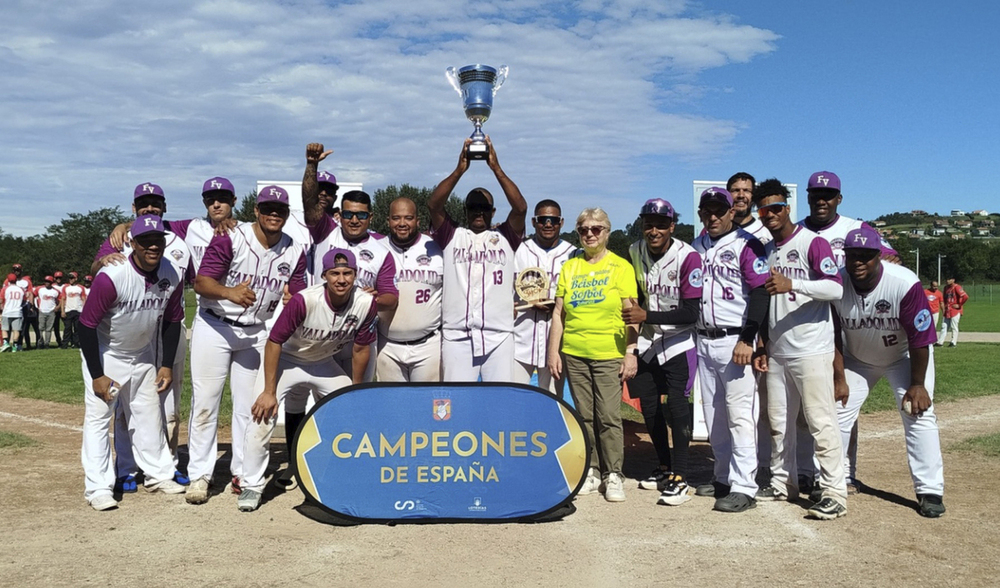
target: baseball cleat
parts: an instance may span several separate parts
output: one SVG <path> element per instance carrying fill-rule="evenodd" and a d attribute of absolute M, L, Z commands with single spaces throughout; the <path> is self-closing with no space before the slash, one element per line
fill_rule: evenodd
<path fill-rule="evenodd" d="M 185 487 L 171 479 L 167 479 L 157 483 L 145 485 L 145 489 L 149 492 L 153 493 L 158 492 L 166 494 L 181 494 L 185 492 Z"/>
<path fill-rule="evenodd" d="M 231 483 L 231 491 L 233 494 L 240 495 L 242 491 L 240 479 L 238 476 L 233 476 Z"/>
<path fill-rule="evenodd" d="M 807 516 L 813 518 L 821 520 L 833 520 L 840 517 L 846 516 L 847 512 L 846 507 L 830 497 L 826 497 L 812 506 L 807 512 Z"/>
<path fill-rule="evenodd" d="M 589 468 L 587 476 L 577 495 L 587 495 L 599 492 L 601 481 L 597 471 L 595 468 Z"/>
<path fill-rule="evenodd" d="M 90 499 L 89 503 L 92 508 L 97 511 L 103 511 L 117 508 L 118 504 L 117 502 L 111 494 L 99 494 Z"/>
<path fill-rule="evenodd" d="M 638 487 L 641 489 L 650 490 L 663 490 L 667 483 L 668 478 L 672 475 L 672 473 L 658 467 L 653 469 L 649 476 L 638 483 Z"/>
<path fill-rule="evenodd" d="M 7 343 L 4 343 L 0 348 L 0 352 L 7 352 L 11 350 L 11 345 Z"/>
<path fill-rule="evenodd" d="M 768 485 L 759 489 L 756 494 L 756 499 L 762 500 L 785 501 L 789 499 L 787 494 L 782 492 L 772 485 Z"/>
<path fill-rule="evenodd" d="M 136 477 L 133 473 L 128 475 L 117 478 L 114 489 L 117 493 L 133 493 L 137 492 L 137 484 Z"/>
<path fill-rule="evenodd" d="M 666 483 L 657 502 L 658 505 L 666 505 L 677 506 L 682 504 L 691 500 L 690 487 L 681 476 L 675 474 L 671 474 Z"/>
<path fill-rule="evenodd" d="M 928 518 L 938 518 L 945 514 L 946 510 L 941 496 L 928 494 L 918 495 L 919 506 L 918 511 L 921 516 Z"/>
<path fill-rule="evenodd" d="M 745 494 L 737 492 L 733 492 L 723 497 L 717 499 L 714 504 L 713 510 L 724 512 L 737 513 L 756 508 L 757 504 L 755 499 Z"/>
<path fill-rule="evenodd" d="M 238 509 L 242 512 L 251 512 L 258 509 L 260 505 L 262 496 L 260 492 L 248 489 L 241 492 L 237 501 Z"/>
<path fill-rule="evenodd" d="M 188 504 L 202 504 L 208 501 L 209 488 L 209 484 L 207 480 L 203 478 L 200 478 L 191 483 L 187 490 L 185 498 Z"/>
<path fill-rule="evenodd" d="M 622 475 L 618 473 L 612 473 L 608 475 L 605 484 L 605 499 L 609 502 L 623 502 L 626 498 L 624 490 L 623 479 Z"/>

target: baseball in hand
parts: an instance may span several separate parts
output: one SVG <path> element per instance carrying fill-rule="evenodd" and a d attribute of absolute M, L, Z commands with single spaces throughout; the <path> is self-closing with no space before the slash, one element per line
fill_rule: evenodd
<path fill-rule="evenodd" d="M 910 400 L 905 400 L 902 404 L 902 411 L 907 414 L 912 416 L 912 404 Z"/>

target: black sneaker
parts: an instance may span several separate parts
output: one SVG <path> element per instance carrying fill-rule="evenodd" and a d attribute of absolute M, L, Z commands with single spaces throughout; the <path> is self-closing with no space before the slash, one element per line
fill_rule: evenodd
<path fill-rule="evenodd" d="M 653 490 L 663 490 L 667 483 L 668 478 L 672 475 L 672 473 L 657 467 L 650 473 L 648 477 L 640 481 L 638 485 L 640 489 Z"/>
<path fill-rule="evenodd" d="M 832 520 L 847 515 L 847 508 L 832 498 L 826 497 L 812 506 L 807 512 L 807 516 L 821 520 Z"/>
<path fill-rule="evenodd" d="M 757 492 L 755 497 L 759 500 L 780 501 L 786 501 L 789 499 L 787 495 L 769 483 L 767 486 L 761 487 Z"/>
<path fill-rule="evenodd" d="M 696 487 L 695 496 L 714 497 L 716 496 L 723 497 L 730 493 L 730 486 L 716 481 L 707 484 L 703 484 Z"/>
<path fill-rule="evenodd" d="M 689 486 L 680 475 L 671 474 L 667 479 L 657 503 L 659 505 L 665 505 L 678 506 L 692 499 L 689 493 Z"/>
<path fill-rule="evenodd" d="M 917 495 L 919 506 L 919 514 L 927 518 L 938 518 L 945 514 L 946 510 L 941 496 L 928 494 Z"/>
<path fill-rule="evenodd" d="M 798 479 L 799 492 L 803 495 L 810 495 L 815 490 L 817 485 L 814 478 L 808 476 L 799 474 Z"/>
<path fill-rule="evenodd" d="M 716 500 L 712 510 L 724 512 L 737 513 L 757 507 L 756 500 L 748 495 L 736 492 L 732 492 L 729 494 Z"/>

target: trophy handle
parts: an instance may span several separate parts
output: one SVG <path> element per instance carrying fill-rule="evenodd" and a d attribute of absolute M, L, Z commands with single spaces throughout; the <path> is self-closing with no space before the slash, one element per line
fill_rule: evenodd
<path fill-rule="evenodd" d="M 496 77 L 494 81 L 492 93 L 494 97 L 495 96 L 500 87 L 503 85 L 509 72 L 509 67 L 506 65 L 501 65 L 498 69 Z"/>
<path fill-rule="evenodd" d="M 448 80 L 454 89 L 462 96 L 462 92 L 458 77 L 458 73 L 457 68 L 451 67 L 446 68 L 446 76 Z"/>

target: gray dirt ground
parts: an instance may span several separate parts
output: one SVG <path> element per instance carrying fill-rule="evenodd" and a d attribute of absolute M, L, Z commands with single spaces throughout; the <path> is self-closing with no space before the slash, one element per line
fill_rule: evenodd
<path fill-rule="evenodd" d="M 182 496 L 130 494 L 116 511 L 94 513 L 82 499 L 82 471 L 79 460 L 82 407 L 0 396 L 0 428 L 28 435 L 42 443 L 36 448 L 0 450 L 3 525 L 0 577 L 5 586 L 277 586 L 632 586 L 870 586 L 914 584 L 969 587 L 995 585 L 1000 543 L 994 497 L 998 460 L 947 449 L 967 437 L 996 431 L 1000 412 L 1000 396 L 943 404 L 938 408 L 945 454 L 947 516 L 933 521 L 916 515 L 899 417 L 893 412 L 862 416 L 860 478 L 876 491 L 851 498 L 847 517 L 829 523 L 805 519 L 802 506 L 784 503 L 763 503 L 740 516 L 711 512 L 711 499 L 697 497 L 681 507 L 655 507 L 656 492 L 641 491 L 630 481 L 625 504 L 612 505 L 595 495 L 577 499 L 578 512 L 560 522 L 531 525 L 441 525 L 334 527 L 317 524 L 292 509 L 302 501 L 298 489 L 283 494 L 269 488 L 263 509 L 251 514 L 237 512 L 234 496 L 225 491 L 202 506 L 188 506 Z M 649 471 L 653 453 L 641 425 L 627 428 L 627 475 L 634 478 Z M 693 447 L 698 475 L 711 472 L 706 444 Z M 221 462 L 217 477 L 222 480 L 227 463 Z M 284 460 L 284 452 L 275 451 L 272 460 Z"/>

